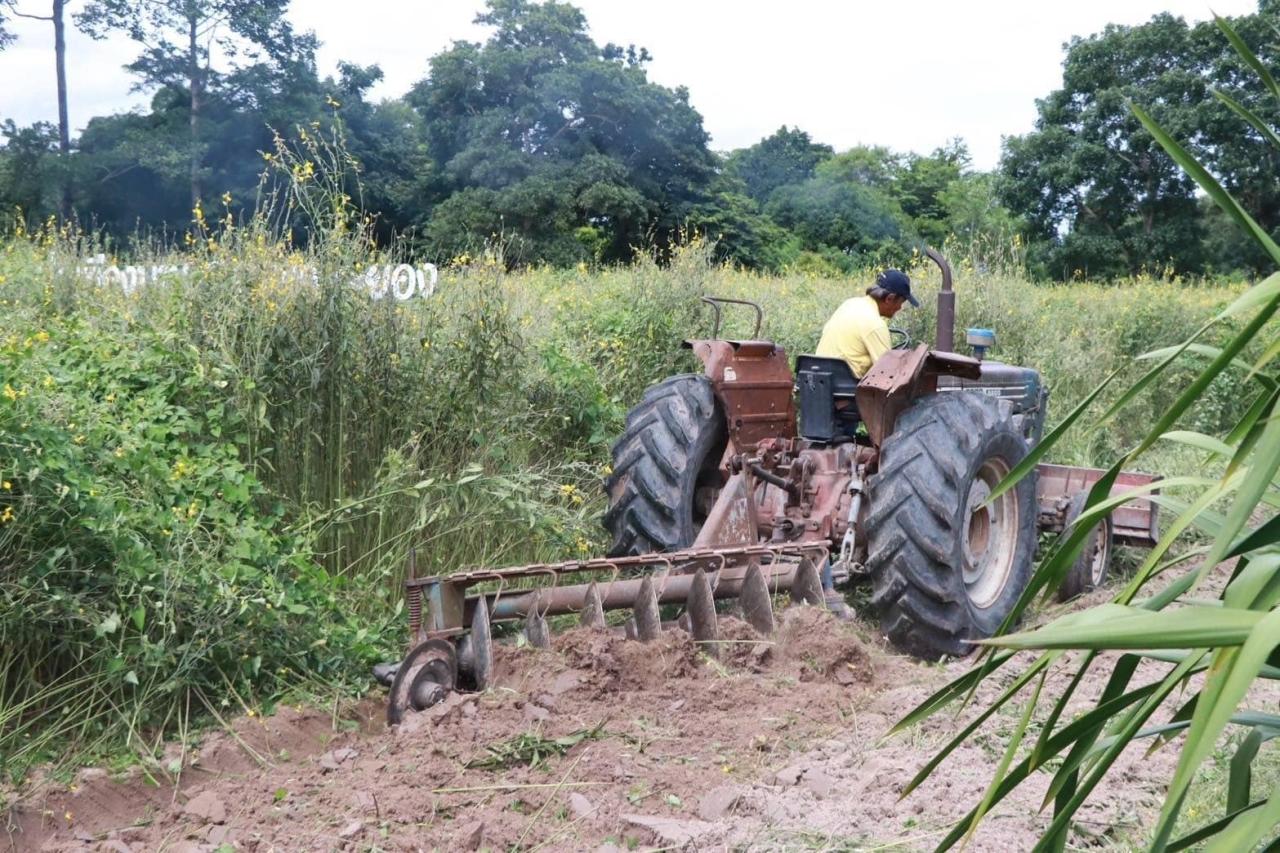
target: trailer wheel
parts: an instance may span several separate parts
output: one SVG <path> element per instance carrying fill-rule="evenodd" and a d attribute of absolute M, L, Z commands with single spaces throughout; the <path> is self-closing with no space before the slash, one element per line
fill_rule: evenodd
<path fill-rule="evenodd" d="M 974 640 L 991 636 L 1005 620 L 1029 581 L 1036 541 L 1035 475 L 1028 476 L 989 505 L 985 502 L 996 485 L 1027 455 L 1027 444 L 1014 425 L 1009 404 L 975 393 L 942 393 L 923 396 L 898 417 L 892 434 L 883 442 L 878 472 L 869 479 L 869 509 L 864 526 L 868 550 L 867 566 L 873 578 L 873 605 L 879 614 L 883 633 L 899 648 L 925 660 L 970 653 Z"/>
<path fill-rule="evenodd" d="M 603 521 L 612 538 L 609 556 L 621 556 L 681 549 L 692 544 L 722 485 L 719 464 L 727 443 L 727 425 L 709 379 L 700 374 L 681 374 L 649 388 L 627 416 L 625 430 L 612 447 L 612 471 L 603 484 L 610 504 Z"/>
<path fill-rule="evenodd" d="M 1082 551 L 1072 565 L 1057 592 L 1058 601 L 1066 601 L 1097 588 L 1104 583 L 1110 566 L 1113 548 L 1113 523 L 1109 514 L 1093 527 L 1086 539 Z M 1068 509 L 1065 521 L 1068 529 L 1082 513 L 1087 493 L 1082 491 L 1074 496 Z"/>

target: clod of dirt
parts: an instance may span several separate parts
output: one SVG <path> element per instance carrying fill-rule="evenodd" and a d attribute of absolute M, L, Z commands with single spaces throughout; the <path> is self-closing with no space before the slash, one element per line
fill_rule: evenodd
<path fill-rule="evenodd" d="M 587 818 L 593 814 L 596 810 L 589 799 L 581 793 L 575 792 L 571 792 L 568 796 L 569 807 L 571 812 L 576 819 L 582 820 Z"/>
<path fill-rule="evenodd" d="M 225 844 L 235 845 L 234 831 L 231 827 L 223 825 L 215 825 L 210 827 L 205 836 L 205 842 L 217 846 Z"/>
<path fill-rule="evenodd" d="M 348 839 L 353 838 L 361 834 L 364 828 L 364 822 L 361 820 L 354 820 L 347 824 L 339 833 L 339 837 L 343 839 Z"/>
<path fill-rule="evenodd" d="M 366 812 L 377 811 L 377 801 L 375 795 L 371 792 L 367 790 L 358 790 L 353 793 L 352 797 L 353 803 L 357 809 Z"/>
<path fill-rule="evenodd" d="M 818 799 L 825 799 L 831 794 L 835 784 L 835 780 L 821 769 L 813 768 L 805 773 L 803 779 L 804 786 Z"/>
<path fill-rule="evenodd" d="M 773 642 L 760 637 L 752 627 L 741 619 L 731 616 L 720 616 L 717 621 L 717 628 L 720 652 L 719 661 L 730 668 L 756 672 L 762 672 L 772 657 Z"/>
<path fill-rule="evenodd" d="M 189 800 L 183 808 L 183 814 L 217 824 L 225 823 L 226 818 L 226 806 L 214 793 L 207 791 L 199 794 Z"/>
<path fill-rule="evenodd" d="M 664 631 L 653 641 L 646 643 L 633 642 L 611 633 L 587 628 L 576 628 L 554 638 L 553 646 L 563 657 L 566 664 L 573 669 L 587 671 L 586 681 L 597 695 L 622 690 L 656 690 L 672 679 L 696 676 L 700 668 L 697 647 L 690 635 L 682 631 Z"/>
<path fill-rule="evenodd" d="M 485 826 L 483 822 L 477 821 L 464 826 L 456 839 L 456 849 L 470 851 L 479 849 L 484 841 Z"/>
<path fill-rule="evenodd" d="M 803 776 L 807 768 L 801 765 L 792 765 L 781 769 L 767 776 L 764 780 L 765 784 L 775 785 L 785 787 L 790 787 L 798 784 L 800 780 Z"/>
<path fill-rule="evenodd" d="M 809 606 L 799 606 L 785 609 L 775 636 L 777 657 L 800 665 L 800 681 L 830 679 L 843 686 L 871 682 L 873 675 L 870 656 L 862 641 L 843 623 L 837 620 L 825 609 Z"/>
<path fill-rule="evenodd" d="M 711 823 L 699 820 L 681 820 L 657 816 L 625 814 L 621 818 L 626 822 L 650 830 L 664 843 L 682 845 L 690 843 L 714 830 L 715 826 Z"/>
<path fill-rule="evenodd" d="M 739 786 L 734 785 L 730 786 L 721 786 L 706 793 L 699 800 L 698 811 L 699 817 L 706 821 L 717 821 L 731 813 L 742 798 L 742 790 Z"/>
<path fill-rule="evenodd" d="M 326 771 L 330 771 L 337 770 L 342 764 L 352 760 L 358 756 L 358 752 L 350 748 L 340 748 L 323 754 L 319 759 L 319 765 Z"/>

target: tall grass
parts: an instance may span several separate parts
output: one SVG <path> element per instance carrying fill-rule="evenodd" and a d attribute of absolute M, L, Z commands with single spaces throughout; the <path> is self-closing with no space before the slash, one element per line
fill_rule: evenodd
<path fill-rule="evenodd" d="M 398 248 L 378 248 L 345 188 L 341 148 L 311 137 L 273 151 L 259 214 L 245 223 L 199 209 L 181 246 L 139 242 L 118 253 L 132 263 L 187 267 L 132 291 L 76 274 L 88 258 L 113 248 L 54 225 L 7 238 L 0 247 L 0 387 L 0 673 L 0 758 L 15 772 L 67 745 L 129 740 L 141 751 L 189 710 L 276 695 L 309 674 L 358 689 L 368 660 L 392 652 L 400 639 L 394 611 L 410 547 L 420 573 L 588 554 L 601 549 L 599 479 L 607 472 L 609 443 L 646 385 L 696 365 L 679 342 L 710 332 L 697 297 L 712 293 L 758 300 L 766 309 L 765 331 L 795 354 L 811 350 L 826 316 L 872 277 L 763 276 L 714 265 L 710 246 L 694 240 L 662 266 L 647 258 L 621 268 L 509 271 L 498 254 L 460 260 L 443 270 L 433 293 L 406 301 L 374 298 L 350 282 L 370 267 L 407 260 Z M 1240 290 L 1211 283 L 1147 280 L 1040 287 L 1015 274 L 959 266 L 960 324 L 996 328 L 999 358 L 1039 366 L 1053 389 L 1050 423 L 1105 376 L 1161 341 L 1183 337 Z M 1141 423 L 1167 407 L 1173 391 L 1155 387 L 1134 416 L 1055 450 L 1066 463 L 1108 463 L 1144 433 Z M 1227 376 L 1187 418 L 1205 432 L 1239 417 L 1238 376 Z M 899 316 L 917 339 L 932 338 L 934 273 L 916 267 L 925 307 Z M 1156 463 L 1183 470 L 1200 461 L 1173 446 Z M 745 318 L 730 317 L 729 333 L 746 334 Z"/>

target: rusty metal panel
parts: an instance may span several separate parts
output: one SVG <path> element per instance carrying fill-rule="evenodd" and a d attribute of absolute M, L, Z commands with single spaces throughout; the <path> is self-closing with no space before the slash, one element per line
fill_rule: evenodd
<path fill-rule="evenodd" d="M 793 388 L 794 382 L 784 349 L 768 341 L 691 340 L 683 342 L 702 361 L 706 373 L 724 410 L 733 447 L 739 452 L 748 452 L 760 441 L 766 438 L 791 438 L 796 434 Z"/>
<path fill-rule="evenodd" d="M 749 492 L 747 474 L 740 472 L 731 477 L 719 494 L 693 544 L 694 548 L 757 543 L 758 537 L 755 502 Z"/>
<path fill-rule="evenodd" d="M 859 381 L 855 394 L 859 413 L 875 446 L 880 447 L 891 432 L 897 416 L 913 399 L 916 379 L 921 371 L 928 351 L 922 343 L 913 350 L 891 350 L 880 357 Z"/>
<path fill-rule="evenodd" d="M 1092 487 L 1104 473 L 1102 469 L 1043 463 L 1037 466 L 1037 496 L 1040 517 L 1056 519 L 1055 525 L 1060 529 L 1067 506 L 1074 495 Z M 1158 506 L 1147 498 L 1136 498 L 1117 507 L 1111 514 L 1114 539 L 1122 544 L 1151 547 L 1159 541 Z M 1147 485 L 1160 480 L 1159 476 L 1138 472 L 1122 471 L 1117 477 L 1110 494 L 1117 496 L 1137 486 Z"/>

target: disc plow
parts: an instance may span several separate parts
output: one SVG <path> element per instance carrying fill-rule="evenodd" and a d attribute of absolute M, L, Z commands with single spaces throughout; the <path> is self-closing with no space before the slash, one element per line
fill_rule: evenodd
<path fill-rule="evenodd" d="M 407 712 L 428 709 L 455 690 L 485 690 L 492 684 L 495 626 L 508 626 L 532 647 L 549 647 L 551 634 L 548 617 L 573 615 L 580 626 L 617 633 L 631 640 L 652 641 L 663 630 L 685 630 L 711 657 L 717 654 L 717 612 L 726 606 L 763 637 L 773 633 L 775 598 L 782 596 L 797 604 L 822 604 L 821 566 L 827 561 L 828 549 L 821 543 L 729 547 L 552 563 L 459 573 L 441 577 L 411 578 L 405 583 L 412 650 L 398 666 L 382 669 L 381 676 L 390 682 L 388 722 L 395 725 Z M 663 609 L 680 611 L 678 618 L 663 621 Z M 624 619 L 609 618 L 613 611 L 630 611 Z"/>

